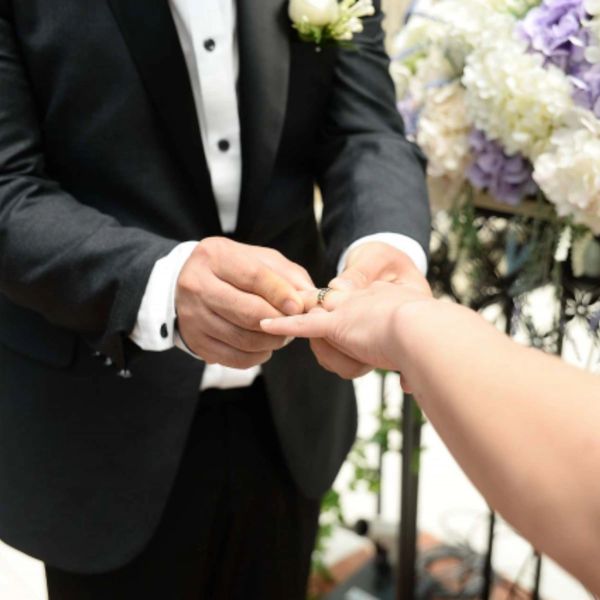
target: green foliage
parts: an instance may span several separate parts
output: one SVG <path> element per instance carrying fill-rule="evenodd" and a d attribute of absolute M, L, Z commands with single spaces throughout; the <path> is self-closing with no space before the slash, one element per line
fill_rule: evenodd
<path fill-rule="evenodd" d="M 503 320 L 506 332 L 515 334 L 532 346 L 550 353 L 561 354 L 563 340 L 568 322 L 578 317 L 596 340 L 600 340 L 600 294 L 597 266 L 600 245 L 589 230 L 567 218 L 560 217 L 551 209 L 541 192 L 535 200 L 527 200 L 512 209 L 506 205 L 490 202 L 487 198 L 477 199 L 467 184 L 457 197 L 452 209 L 437 219 L 434 229 L 434 244 L 430 269 L 430 282 L 437 295 L 449 297 L 478 311 L 494 305 L 498 310 L 498 318 Z M 530 293 L 544 289 L 555 296 L 550 300 L 554 312 L 552 322 L 543 322 L 530 312 L 529 301 Z M 595 362 L 590 352 L 588 364 Z"/>
<path fill-rule="evenodd" d="M 344 524 L 340 495 L 336 490 L 330 489 L 325 495 L 322 500 L 321 506 L 320 523 L 314 550 L 312 556 L 312 573 L 320 577 L 324 582 L 331 582 L 333 579 L 331 573 L 325 564 L 324 557 L 327 542 L 331 537 L 335 526 Z"/>
<path fill-rule="evenodd" d="M 353 470 L 353 475 L 349 484 L 349 490 L 355 491 L 361 488 L 365 488 L 370 492 L 377 493 L 380 488 L 379 474 L 377 468 L 372 466 L 367 456 L 367 448 L 372 441 L 366 440 L 358 439 L 355 444 L 349 456 L 349 462 Z"/>
<path fill-rule="evenodd" d="M 380 490 L 380 477 L 377 465 L 372 464 L 368 454 L 370 448 L 375 447 L 382 456 L 388 452 L 399 452 L 401 448 L 395 448 L 390 442 L 390 438 L 394 432 L 400 433 L 402 425 L 401 420 L 395 416 L 390 415 L 385 396 L 385 389 L 384 382 L 389 372 L 383 371 L 377 371 L 382 379 L 380 405 L 375 415 L 377 419 L 377 430 L 366 439 L 358 438 L 355 443 L 348 457 L 348 464 L 352 471 L 348 486 L 349 491 L 365 490 L 373 494 L 378 494 Z M 346 524 L 341 501 L 341 494 L 337 491 L 332 489 L 327 492 L 322 501 L 321 509 L 320 526 L 312 559 L 312 571 L 326 581 L 331 581 L 331 574 L 325 565 L 324 558 L 326 546 L 336 526 Z M 420 462 L 421 448 L 414 453 L 412 468 L 418 471 Z M 424 418 L 419 408 L 414 405 L 419 421 L 424 422 Z"/>
<path fill-rule="evenodd" d="M 325 41 L 331 41 L 328 35 L 327 27 L 313 25 L 307 22 L 302 22 L 300 23 L 294 23 L 293 26 L 298 32 L 301 40 L 308 43 L 313 43 L 318 47 L 322 46 Z"/>
<path fill-rule="evenodd" d="M 448 293 L 460 303 L 478 309 L 488 305 L 500 295 L 515 299 L 524 294 L 550 283 L 556 283 L 560 266 L 555 258 L 561 237 L 567 228 L 571 228 L 574 236 L 583 236 L 585 230 L 574 227 L 569 220 L 561 219 L 547 209 L 547 204 L 542 195 L 522 214 L 495 214 L 488 209 L 482 210 L 476 204 L 472 189 L 468 184 L 460 193 L 448 214 L 450 219 L 450 228 L 441 238 L 447 252 L 441 259 L 446 265 L 432 264 L 432 273 L 445 273 L 448 281 L 434 281 L 434 286 Z M 464 275 L 462 281 L 467 283 L 465 289 L 455 289 L 454 282 L 456 275 Z"/>
<path fill-rule="evenodd" d="M 332 517 L 332 521 L 336 523 L 343 524 L 344 521 L 340 501 L 340 495 L 335 489 L 330 489 L 323 498 L 321 506 L 322 512 L 326 513 Z"/>

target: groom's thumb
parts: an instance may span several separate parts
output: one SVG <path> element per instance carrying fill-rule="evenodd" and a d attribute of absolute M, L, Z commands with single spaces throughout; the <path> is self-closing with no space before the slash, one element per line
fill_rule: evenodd
<path fill-rule="evenodd" d="M 329 287 L 335 290 L 346 291 L 350 292 L 365 287 L 366 283 L 363 275 L 355 269 L 349 269 L 329 282 Z"/>
<path fill-rule="evenodd" d="M 366 288 L 371 280 L 360 266 L 353 266 L 348 268 L 337 277 L 332 280 L 328 285 L 333 289 L 344 291 L 349 291 Z"/>

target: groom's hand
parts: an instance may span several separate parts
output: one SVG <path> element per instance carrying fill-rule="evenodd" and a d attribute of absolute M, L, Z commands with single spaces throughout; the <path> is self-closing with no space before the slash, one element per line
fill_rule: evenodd
<path fill-rule="evenodd" d="M 261 319 L 279 316 L 301 314 L 304 310 L 304 302 L 298 290 L 314 288 L 311 278 L 303 268 L 287 259 L 275 250 L 242 244 L 220 237 L 212 237 L 200 242 L 183 268 L 178 279 L 176 298 L 179 332 L 186 345 L 209 364 L 216 363 L 235 368 L 247 368 L 267 362 L 273 351 L 285 346 L 286 338 L 263 333 L 260 326 Z"/>
<path fill-rule="evenodd" d="M 430 288 L 425 278 L 416 267 L 414 263 L 407 255 L 388 244 L 379 242 L 367 242 L 356 247 L 348 256 L 345 270 L 328 284 L 333 289 L 344 291 L 351 291 L 365 288 L 375 281 L 383 281 L 402 284 L 410 284 L 430 295 Z M 345 379 L 355 379 L 371 371 L 373 367 L 357 361 L 349 356 L 331 342 L 324 339 L 312 339 L 310 343 L 312 350 L 321 366 Z"/>
<path fill-rule="evenodd" d="M 368 242 L 358 246 L 348 255 L 344 271 L 329 283 L 329 287 L 339 290 L 348 291 L 365 288 L 375 281 L 383 281 L 395 283 L 410 284 L 419 288 L 426 292 L 430 291 L 429 283 L 407 254 L 386 243 L 378 242 Z"/>

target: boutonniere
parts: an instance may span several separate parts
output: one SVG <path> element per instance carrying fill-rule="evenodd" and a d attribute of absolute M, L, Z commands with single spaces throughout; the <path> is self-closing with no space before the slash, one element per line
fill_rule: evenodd
<path fill-rule="evenodd" d="M 333 43 L 348 47 L 355 34 L 363 30 L 362 18 L 373 15 L 375 11 L 372 0 L 290 0 L 289 7 L 289 15 L 294 27 L 298 32 L 301 40 L 315 43 L 318 51 L 324 44 Z"/>

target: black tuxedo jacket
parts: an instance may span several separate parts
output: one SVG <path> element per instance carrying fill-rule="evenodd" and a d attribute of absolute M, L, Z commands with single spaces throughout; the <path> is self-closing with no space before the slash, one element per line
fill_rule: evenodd
<path fill-rule="evenodd" d="M 0 538 L 50 564 L 73 571 L 100 572 L 121 566 L 139 552 L 157 525 L 176 471 L 196 403 L 203 365 L 180 351 L 145 353 L 128 341 L 152 266 L 179 242 L 221 234 L 187 72 L 167 0 L 0 0 Z M 427 248 L 430 227 L 421 154 L 403 136 L 383 45 L 380 12 L 368 19 L 353 51 L 327 47 L 321 52 L 299 40 L 288 19 L 285 0 L 239 0 L 238 7 L 241 71 L 239 86 L 243 153 L 243 187 L 236 240 L 273 247 L 308 268 L 318 284 L 326 283 L 342 250 L 360 236 L 382 231 L 409 234 Z M 355 436 L 356 412 L 351 385 L 319 369 L 305 342 L 294 342 L 263 368 L 274 419 L 291 473 L 304 493 L 317 498 L 331 483 Z M 322 187 L 325 208 L 321 229 L 315 223 L 312 200 L 315 181 Z M 112 367 L 91 355 L 95 350 L 110 358 Z M 133 373 L 129 380 L 117 375 L 125 366 Z"/>

